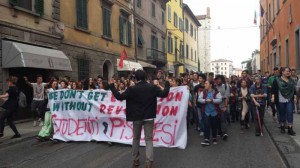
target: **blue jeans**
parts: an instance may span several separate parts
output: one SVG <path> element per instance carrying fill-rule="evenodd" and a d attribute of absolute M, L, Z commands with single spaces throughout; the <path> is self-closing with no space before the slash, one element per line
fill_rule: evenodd
<path fill-rule="evenodd" d="M 204 113 L 202 116 L 201 109 L 202 108 L 197 107 L 198 116 L 198 120 L 200 131 L 200 132 L 204 132 L 205 128 L 204 127 L 203 119 L 203 115 L 205 115 Z"/>
<path fill-rule="evenodd" d="M 293 124 L 293 119 L 294 103 L 291 101 L 290 101 L 286 103 L 279 103 L 279 110 L 280 120 L 279 120 L 281 125 L 285 124 L 287 120 L 288 124 Z"/>
<path fill-rule="evenodd" d="M 210 139 L 210 135 L 212 132 L 212 137 L 215 139 L 217 136 L 217 122 L 218 122 L 217 120 L 218 116 L 207 116 L 205 113 L 203 119 L 204 123 L 205 126 L 203 127 L 205 128 L 204 135 L 205 139 Z"/>

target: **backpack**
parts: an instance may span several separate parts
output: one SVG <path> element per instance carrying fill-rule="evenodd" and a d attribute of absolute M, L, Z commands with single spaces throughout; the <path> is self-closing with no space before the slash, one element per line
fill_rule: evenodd
<path fill-rule="evenodd" d="M 18 103 L 19 107 L 24 108 L 28 107 L 27 106 L 27 102 L 26 95 L 21 91 L 19 92 Z"/>

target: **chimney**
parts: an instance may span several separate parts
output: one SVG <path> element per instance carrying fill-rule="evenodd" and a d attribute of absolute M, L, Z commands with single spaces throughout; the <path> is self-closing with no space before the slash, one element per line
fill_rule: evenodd
<path fill-rule="evenodd" d="M 210 7 L 207 7 L 207 18 L 210 18 Z"/>

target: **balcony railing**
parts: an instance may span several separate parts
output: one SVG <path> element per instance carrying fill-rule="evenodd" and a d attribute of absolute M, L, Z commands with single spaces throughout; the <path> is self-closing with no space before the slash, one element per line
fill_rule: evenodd
<path fill-rule="evenodd" d="M 167 57 L 166 53 L 163 52 L 153 48 L 147 48 L 147 60 L 149 61 L 156 62 L 164 64 L 168 63 L 167 62 Z"/>

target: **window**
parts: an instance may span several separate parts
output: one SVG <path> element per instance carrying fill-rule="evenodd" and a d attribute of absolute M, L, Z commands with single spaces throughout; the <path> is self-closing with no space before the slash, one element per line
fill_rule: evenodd
<path fill-rule="evenodd" d="M 289 64 L 289 39 L 286 39 L 285 42 L 285 51 L 286 65 L 288 68 Z"/>
<path fill-rule="evenodd" d="M 131 22 L 129 22 L 129 17 L 130 16 L 123 14 L 119 17 L 119 24 L 120 38 L 120 42 L 121 44 L 130 45 L 132 44 L 131 29 Z"/>
<path fill-rule="evenodd" d="M 224 64 L 227 65 L 227 63 Z"/>
<path fill-rule="evenodd" d="M 183 42 L 184 41 L 180 41 L 180 58 L 184 58 L 184 52 L 183 47 L 184 49 Z"/>
<path fill-rule="evenodd" d="M 165 14 L 162 10 L 162 25 L 165 25 Z"/>
<path fill-rule="evenodd" d="M 214 64 L 211 65 L 214 66 Z"/>
<path fill-rule="evenodd" d="M 221 67 L 221 70 L 223 70 L 223 67 Z"/>
<path fill-rule="evenodd" d="M 188 60 L 189 56 L 189 47 L 186 43 L 186 57 Z"/>
<path fill-rule="evenodd" d="M 223 63 L 220 64 L 223 65 Z"/>
<path fill-rule="evenodd" d="M 280 67 L 281 65 L 281 57 L 282 53 L 280 52 L 282 52 L 281 47 L 280 45 L 278 48 L 278 65 L 276 65 Z"/>
<path fill-rule="evenodd" d="M 168 53 L 172 54 L 173 52 L 173 40 L 171 36 L 169 34 L 168 39 Z"/>
<path fill-rule="evenodd" d="M 190 34 L 192 38 L 193 36 L 193 29 L 194 31 L 193 26 L 191 23 L 190 28 Z"/>
<path fill-rule="evenodd" d="M 77 61 L 78 65 L 78 80 L 80 81 L 84 79 L 89 76 L 89 60 L 82 59 L 78 59 Z"/>
<path fill-rule="evenodd" d="M 178 41 L 178 40 L 175 36 L 175 46 L 174 44 L 175 48 L 175 60 L 177 60 L 178 56 L 177 58 L 178 52 L 178 47 L 177 49 Z"/>
<path fill-rule="evenodd" d="M 44 11 L 44 1 L 42 0 L 11 0 L 8 2 L 14 6 L 16 6 L 27 10 L 38 14 L 43 15 Z"/>
<path fill-rule="evenodd" d="M 162 52 L 165 53 L 166 51 L 165 43 L 165 39 L 162 38 Z"/>
<path fill-rule="evenodd" d="M 104 7 L 103 5 L 102 10 L 102 16 L 103 20 L 102 18 L 103 28 L 103 36 L 111 38 L 111 9 L 108 7 Z"/>
<path fill-rule="evenodd" d="M 168 5 L 168 21 L 171 22 L 171 7 L 172 6 Z"/>
<path fill-rule="evenodd" d="M 195 27 L 194 32 L 194 38 L 196 41 L 197 37 L 197 31 Z"/>
<path fill-rule="evenodd" d="M 226 66 L 224 69 L 227 70 Z"/>
<path fill-rule="evenodd" d="M 277 14 L 279 12 L 280 8 L 280 0 L 277 0 Z"/>
<path fill-rule="evenodd" d="M 179 28 L 182 33 L 183 31 L 183 21 L 180 17 L 179 19 Z"/>
<path fill-rule="evenodd" d="M 191 60 L 193 60 L 193 48 L 191 48 Z"/>
<path fill-rule="evenodd" d="M 181 8 L 182 6 L 182 0 L 179 0 L 180 6 Z"/>
<path fill-rule="evenodd" d="M 185 19 L 185 30 L 188 34 L 189 28 L 189 23 L 188 19 Z"/>
<path fill-rule="evenodd" d="M 300 69 L 300 39 L 299 28 L 295 33 L 295 45 L 296 53 L 295 51 L 296 55 L 296 68 L 299 69 Z"/>
<path fill-rule="evenodd" d="M 197 60 L 197 53 L 196 55 L 197 52 L 195 50 L 195 63 Z"/>
<path fill-rule="evenodd" d="M 143 37 L 142 30 L 141 28 L 137 28 L 137 33 L 138 41 L 138 45 L 139 47 L 143 47 L 144 41 Z"/>
<path fill-rule="evenodd" d="M 211 69 L 214 70 L 214 68 Z"/>
<path fill-rule="evenodd" d="M 274 58 L 273 59 L 274 62 L 273 67 L 276 67 L 277 62 L 276 64 L 277 61 L 276 54 L 276 49 L 273 55 Z"/>
<path fill-rule="evenodd" d="M 155 17 L 155 5 L 156 4 L 152 3 L 152 11 L 151 9 L 152 13 L 152 17 Z"/>
<path fill-rule="evenodd" d="M 273 21 L 275 18 L 275 0 L 273 0 L 272 9 L 273 17 Z"/>
<path fill-rule="evenodd" d="M 272 17 L 271 8 L 271 4 L 269 2 L 268 11 L 269 14 L 267 18 L 269 19 L 269 22 L 271 22 Z"/>
<path fill-rule="evenodd" d="M 158 39 L 155 35 L 151 35 L 151 48 L 154 49 L 158 49 Z"/>
<path fill-rule="evenodd" d="M 137 7 L 141 8 L 141 0 L 136 0 L 137 2 Z"/>
<path fill-rule="evenodd" d="M 178 17 L 176 13 L 174 11 L 174 25 L 177 29 L 178 25 Z"/>
<path fill-rule="evenodd" d="M 83 29 L 87 30 L 88 28 L 87 13 L 87 0 L 77 0 L 77 4 L 76 2 L 77 8 L 77 27 Z"/>

